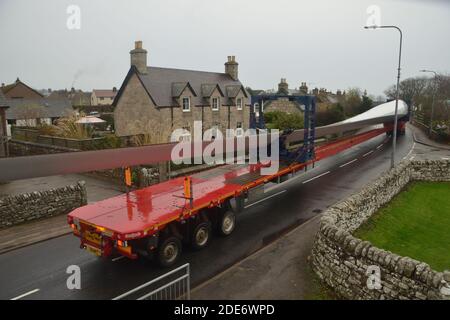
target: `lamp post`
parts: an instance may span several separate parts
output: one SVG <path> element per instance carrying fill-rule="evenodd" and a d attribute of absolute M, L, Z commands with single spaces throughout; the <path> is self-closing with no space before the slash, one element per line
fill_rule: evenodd
<path fill-rule="evenodd" d="M 429 134 L 430 138 L 432 134 L 432 127 L 434 115 L 434 110 L 435 98 L 437 91 L 438 88 L 437 83 L 437 76 L 438 76 L 437 72 L 430 70 L 420 70 L 420 72 L 433 73 L 434 75 L 434 86 L 435 86 L 432 99 L 431 111 L 430 120 Z"/>
<path fill-rule="evenodd" d="M 392 145 L 391 164 L 391 168 L 395 168 L 395 159 L 396 147 L 397 133 L 398 111 L 399 89 L 400 78 L 401 64 L 402 42 L 402 32 L 400 28 L 396 26 L 384 25 L 379 26 L 375 25 L 371 26 L 366 26 L 363 28 L 368 29 L 373 29 L 390 28 L 398 30 L 400 34 L 399 56 L 398 61 L 398 71 L 396 88 L 396 92 L 395 115 L 394 122 L 393 141 Z"/>

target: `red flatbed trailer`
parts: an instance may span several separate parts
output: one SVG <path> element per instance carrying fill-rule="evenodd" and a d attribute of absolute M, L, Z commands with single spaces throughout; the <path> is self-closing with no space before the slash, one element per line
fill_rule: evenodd
<path fill-rule="evenodd" d="M 315 147 L 315 159 L 304 163 L 296 163 L 288 165 L 281 163 L 277 173 L 269 176 L 260 175 L 261 165 L 237 164 L 224 165 L 191 175 L 191 199 L 185 199 L 185 177 L 177 178 L 78 208 L 68 214 L 68 222 L 71 226 L 75 235 L 81 238 L 81 247 L 99 256 L 107 257 L 116 252 L 134 260 L 139 256 L 156 256 L 161 266 L 169 266 L 175 263 L 181 252 L 181 241 L 189 243 L 196 249 L 205 248 L 211 237 L 211 232 L 214 228 L 223 236 L 231 235 L 235 225 L 235 214 L 243 209 L 243 203 L 248 191 L 267 182 L 285 181 L 289 174 L 297 172 L 314 163 L 391 130 L 393 126 L 387 125 L 382 128 L 372 130 Z"/>

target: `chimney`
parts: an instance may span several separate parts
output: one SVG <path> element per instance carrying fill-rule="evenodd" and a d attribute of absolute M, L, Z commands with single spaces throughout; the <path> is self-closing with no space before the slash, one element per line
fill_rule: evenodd
<path fill-rule="evenodd" d="M 142 41 L 135 41 L 135 47 L 134 49 L 130 51 L 131 65 L 136 67 L 140 74 L 146 74 L 147 72 L 147 52 L 146 50 L 142 48 Z"/>
<path fill-rule="evenodd" d="M 288 84 L 285 78 L 281 78 L 281 80 L 279 84 L 278 85 L 278 94 L 289 95 Z"/>
<path fill-rule="evenodd" d="M 235 60 L 235 56 L 228 56 L 228 60 L 225 64 L 225 73 L 229 75 L 233 80 L 238 80 L 238 64 Z"/>
<path fill-rule="evenodd" d="M 113 87 L 112 91 L 115 92 L 117 91 L 117 88 L 115 87 Z"/>
<path fill-rule="evenodd" d="M 300 88 L 299 87 L 300 94 L 304 95 L 308 94 L 308 88 L 306 84 L 306 82 L 302 82 Z"/>

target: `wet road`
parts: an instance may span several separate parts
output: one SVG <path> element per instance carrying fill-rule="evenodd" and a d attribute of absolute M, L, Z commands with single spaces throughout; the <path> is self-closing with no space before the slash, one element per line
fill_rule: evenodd
<path fill-rule="evenodd" d="M 269 243 L 296 226 L 306 221 L 376 178 L 383 172 L 389 169 L 391 148 L 391 140 L 386 140 L 384 134 L 335 156 L 321 161 L 315 167 L 282 185 L 278 185 L 268 192 L 258 194 L 252 203 L 237 217 L 237 226 L 233 236 L 226 238 L 215 237 L 207 248 L 202 251 L 196 252 L 185 249 L 179 265 L 189 262 L 191 266 L 191 281 L 193 287 L 210 278 Z M 79 249 L 79 240 L 71 235 L 67 235 L 39 243 L 0 255 L 0 299 L 9 299 L 25 295 L 21 299 L 110 299 L 158 276 L 166 271 L 158 268 L 152 262 L 144 260 L 132 261 L 125 259 L 107 262 Z M 68 276 L 65 269 L 70 265 L 78 265 L 81 269 L 81 290 L 68 290 L 66 284 Z M 408 130 L 406 136 L 399 138 L 397 146 L 398 160 L 411 154 L 413 144 L 412 133 Z"/>

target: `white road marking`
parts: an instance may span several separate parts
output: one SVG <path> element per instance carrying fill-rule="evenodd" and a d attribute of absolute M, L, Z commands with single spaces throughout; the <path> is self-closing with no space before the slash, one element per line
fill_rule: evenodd
<path fill-rule="evenodd" d="M 307 180 L 301 183 L 305 184 L 321 177 L 326 175 L 330 173 L 332 171 L 328 171 L 326 172 L 321 174 L 317 176 Z"/>
<path fill-rule="evenodd" d="M 123 256 L 119 256 L 119 257 L 114 258 L 110 261 L 113 261 L 114 262 L 122 259 L 126 257 Z"/>
<path fill-rule="evenodd" d="M 359 159 L 354 159 L 346 163 L 339 166 L 341 168 L 342 168 L 358 160 Z"/>
<path fill-rule="evenodd" d="M 442 160 L 450 160 L 450 158 L 446 157 L 442 157 Z"/>
<path fill-rule="evenodd" d="M 375 151 L 372 150 L 368 152 L 364 154 L 363 153 L 363 157 L 365 157 L 373 153 Z"/>
<path fill-rule="evenodd" d="M 376 149 L 380 149 L 383 145 L 384 144 L 381 144 L 377 146 Z"/>
<path fill-rule="evenodd" d="M 39 291 L 41 290 L 39 289 L 36 289 L 32 290 L 28 292 L 23 294 L 11 299 L 12 300 L 18 300 L 26 296 L 30 295 Z"/>
<path fill-rule="evenodd" d="M 414 142 L 411 148 L 408 153 L 403 159 L 404 159 L 410 156 L 415 147 L 416 143 Z"/>
<path fill-rule="evenodd" d="M 416 156 L 412 156 L 411 155 L 410 160 L 413 160 L 415 157 Z"/>
<path fill-rule="evenodd" d="M 262 199 L 255 202 L 251 204 L 244 207 L 245 209 L 255 205 L 271 198 L 281 194 L 287 191 L 288 190 L 283 190 L 279 192 Z"/>

